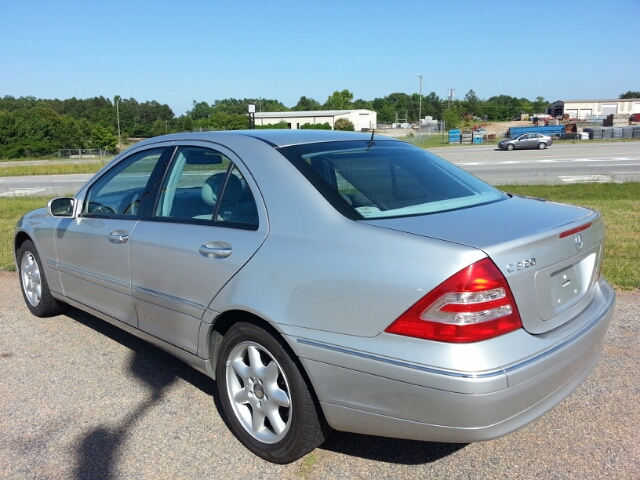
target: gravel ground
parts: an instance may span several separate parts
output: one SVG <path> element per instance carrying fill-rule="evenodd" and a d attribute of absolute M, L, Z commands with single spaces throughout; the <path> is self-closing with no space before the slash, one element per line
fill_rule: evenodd
<path fill-rule="evenodd" d="M 617 309 L 601 362 L 579 389 L 546 416 L 513 434 L 491 442 L 471 444 L 441 444 L 389 439 L 336 432 L 325 444 L 301 460 L 285 466 L 272 465 L 248 453 L 226 428 L 214 382 L 159 350 L 102 321 L 73 309 L 56 318 L 40 319 L 31 316 L 22 301 L 16 274 L 0 273 L 0 477 L 16 479 L 55 478 L 153 478 L 316 479 L 399 478 L 640 478 L 640 378 L 637 373 L 640 360 L 640 292 L 620 292 Z"/>

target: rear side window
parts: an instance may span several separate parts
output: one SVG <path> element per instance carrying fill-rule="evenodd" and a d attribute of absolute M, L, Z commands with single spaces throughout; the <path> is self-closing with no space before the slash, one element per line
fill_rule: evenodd
<path fill-rule="evenodd" d="M 426 214 L 459 209 L 501 200 L 508 198 L 502 193 L 473 176 L 438 157 L 416 147 L 397 141 L 376 140 L 356 142 L 333 142 L 286 147 L 279 149 L 327 199 L 331 204 L 348 217 L 355 219 L 378 218 L 388 218 Z"/>
<path fill-rule="evenodd" d="M 185 223 L 213 223 L 219 226 L 226 226 L 249 229 L 255 229 L 258 225 L 258 215 L 254 197 L 242 174 L 229 158 L 217 151 L 198 147 L 180 147 L 174 157 L 168 172 L 164 179 L 154 214 L 155 219 Z"/>

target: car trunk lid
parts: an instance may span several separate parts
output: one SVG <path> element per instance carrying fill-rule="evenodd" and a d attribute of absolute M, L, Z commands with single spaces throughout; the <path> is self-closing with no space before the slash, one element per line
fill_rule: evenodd
<path fill-rule="evenodd" d="M 562 325 L 574 317 L 588 305 L 595 293 L 594 287 L 601 267 L 604 239 L 604 225 L 599 214 L 591 209 L 528 198 L 515 196 L 506 200 L 476 207 L 429 215 L 388 219 L 364 220 L 364 223 L 467 245 L 483 250 L 501 270 L 510 285 L 521 316 L 524 328 L 532 334 L 540 334 Z"/>

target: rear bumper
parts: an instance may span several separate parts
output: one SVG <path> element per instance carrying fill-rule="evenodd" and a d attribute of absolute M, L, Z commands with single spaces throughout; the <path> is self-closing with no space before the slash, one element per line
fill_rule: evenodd
<path fill-rule="evenodd" d="M 320 360 L 302 352 L 301 359 L 312 381 L 328 422 L 334 429 L 358 433 L 418 440 L 446 442 L 468 442 L 490 440 L 507 434 L 535 420 L 558 404 L 580 385 L 596 364 L 602 351 L 606 332 L 613 316 L 615 294 L 606 282 L 600 281 L 598 294 L 590 307 L 582 314 L 591 316 L 588 322 L 580 319 L 583 326 L 541 351 L 491 372 L 456 372 L 455 387 L 447 389 L 446 384 L 454 385 L 448 375 L 423 369 L 425 378 L 414 381 L 422 371 L 398 364 L 391 375 L 390 370 L 374 366 L 363 368 L 363 361 L 377 362 L 376 358 L 369 355 L 348 361 L 326 362 L 326 355 Z M 307 345 L 301 350 L 326 349 L 326 345 L 297 340 Z M 335 359 L 349 357 L 349 352 L 341 348 Z"/>

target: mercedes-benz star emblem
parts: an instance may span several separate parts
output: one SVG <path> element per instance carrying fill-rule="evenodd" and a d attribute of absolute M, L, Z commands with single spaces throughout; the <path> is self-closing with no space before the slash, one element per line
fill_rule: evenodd
<path fill-rule="evenodd" d="M 577 250 L 579 251 L 581 250 L 583 246 L 583 242 L 582 238 L 580 234 L 577 234 L 575 238 L 575 242 Z"/>

